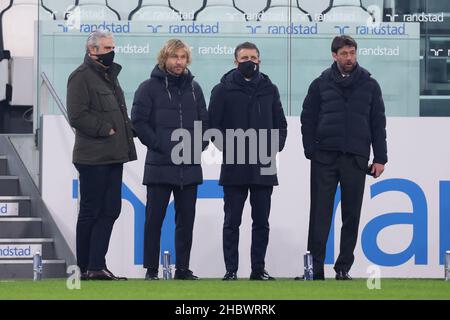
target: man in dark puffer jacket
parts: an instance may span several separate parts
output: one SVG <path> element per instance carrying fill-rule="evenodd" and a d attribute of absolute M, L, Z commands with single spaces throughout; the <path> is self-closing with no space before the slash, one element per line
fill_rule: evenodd
<path fill-rule="evenodd" d="M 171 140 L 173 132 L 178 129 L 187 130 L 194 138 L 194 121 L 202 121 L 202 132 L 208 128 L 208 115 L 202 90 L 187 67 L 191 61 L 191 50 L 182 40 L 173 39 L 168 41 L 159 53 L 158 62 L 151 74 L 150 78 L 141 84 L 135 94 L 131 118 L 139 139 L 148 149 L 146 158 L 143 184 L 147 185 L 147 195 L 146 218 L 144 237 L 144 266 L 147 270 L 146 280 L 157 280 L 159 263 L 161 230 L 170 196 L 173 191 L 175 203 L 175 221 L 176 225 L 175 236 L 176 264 L 175 279 L 188 280 L 198 279 L 189 269 L 189 264 L 197 194 L 197 186 L 202 183 L 202 171 L 199 159 L 203 148 L 194 148 L 195 143 L 191 139 L 191 160 L 180 164 L 173 161 L 172 156 L 172 149 L 181 142 Z"/>
<path fill-rule="evenodd" d="M 251 264 L 252 271 L 250 275 L 250 280 L 274 280 L 265 269 L 265 258 L 269 237 L 269 219 L 273 187 L 278 185 L 275 162 L 271 162 L 275 170 L 270 173 L 264 172 L 268 165 L 260 158 L 252 160 L 252 153 L 261 156 L 260 152 L 265 148 L 273 157 L 284 148 L 287 135 L 287 124 L 280 99 L 278 89 L 265 74 L 259 72 L 260 52 L 254 43 L 245 42 L 235 47 L 235 68 L 223 76 L 220 83 L 213 88 L 209 106 L 210 121 L 211 127 L 220 130 L 225 139 L 222 146 L 214 140 L 215 145 L 223 149 L 223 163 L 221 168 L 220 181 L 224 191 L 224 209 L 225 213 L 223 229 L 223 249 L 226 269 L 226 273 L 222 280 L 237 280 L 238 262 L 239 229 L 241 222 L 244 205 L 250 192 L 250 198 L 252 222 Z M 226 133 L 239 131 L 254 132 L 254 140 L 250 138 L 241 144 L 242 149 L 236 146 L 240 143 L 233 144 L 234 138 Z M 278 140 L 272 141 L 275 137 L 278 131 Z M 241 156 L 243 161 L 237 160 Z"/>
<path fill-rule="evenodd" d="M 387 158 L 385 110 L 380 87 L 376 80 L 371 78 L 371 74 L 356 62 L 357 43 L 350 36 L 338 36 L 332 42 L 332 53 L 335 63 L 311 84 L 303 105 L 301 117 L 304 152 L 306 157 L 311 160 L 311 204 L 308 243 L 308 249 L 313 256 L 314 279 L 322 280 L 324 276 L 324 264 L 326 245 L 331 224 L 335 193 L 339 182 L 342 194 L 341 208 L 343 225 L 341 231 L 340 253 L 334 267 L 337 280 L 352 280 L 348 273 L 354 261 L 353 251 L 356 246 L 366 173 L 378 178 L 383 172 Z M 373 164 L 368 168 L 371 144 L 373 149 L 374 157 Z"/>

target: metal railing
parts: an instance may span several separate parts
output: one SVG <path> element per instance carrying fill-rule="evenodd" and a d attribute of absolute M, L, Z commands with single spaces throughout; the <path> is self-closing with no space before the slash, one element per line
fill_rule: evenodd
<path fill-rule="evenodd" d="M 70 127 L 70 123 L 68 118 L 67 109 L 58 95 L 56 91 L 48 77 L 45 72 L 41 72 L 40 76 L 42 80 L 40 88 L 40 110 L 41 110 L 40 114 L 48 114 L 48 97 L 47 92 L 50 93 L 62 115 L 63 115 Z M 73 128 L 71 127 L 72 131 L 75 132 Z"/>
<path fill-rule="evenodd" d="M 48 113 L 48 92 L 52 96 L 58 108 L 70 127 L 73 133 L 75 133 L 75 129 L 70 126 L 69 117 L 68 119 L 67 109 L 63 103 L 45 72 L 41 72 L 40 76 L 42 80 L 40 87 L 40 101 L 39 105 L 40 109 L 39 117 Z M 42 144 L 39 143 L 40 164 L 40 168 L 39 172 L 42 173 Z M 80 201 L 80 194 L 79 183 L 78 186 L 77 207 L 78 205 L 77 211 L 79 211 Z M 42 177 L 40 173 L 39 178 L 39 188 L 42 192 Z"/>

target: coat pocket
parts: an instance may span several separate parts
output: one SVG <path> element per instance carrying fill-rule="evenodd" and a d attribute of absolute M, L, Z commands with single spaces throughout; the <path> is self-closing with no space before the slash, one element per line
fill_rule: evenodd
<path fill-rule="evenodd" d="M 115 111 L 119 111 L 119 108 L 117 100 L 113 92 L 109 90 L 105 89 L 101 89 L 97 91 L 98 98 L 99 96 L 99 101 L 101 105 L 101 109 L 106 112 Z"/>

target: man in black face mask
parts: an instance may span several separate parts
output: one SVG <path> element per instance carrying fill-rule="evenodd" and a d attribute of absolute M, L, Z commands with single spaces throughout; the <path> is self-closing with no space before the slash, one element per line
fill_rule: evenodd
<path fill-rule="evenodd" d="M 67 91 L 67 102 L 68 114 L 71 126 L 76 129 L 75 143 L 73 151 L 73 162 L 79 173 L 80 189 L 80 208 L 76 232 L 76 245 L 77 263 L 82 274 L 81 279 L 100 280 L 119 280 L 124 278 L 116 277 L 107 269 L 105 259 L 113 226 L 121 211 L 121 195 L 123 163 L 137 159 L 136 155 L 131 124 L 127 114 L 124 95 L 117 78 L 121 69 L 120 65 L 113 63 L 114 55 L 114 42 L 113 33 L 99 30 L 90 34 L 87 41 L 84 62 L 69 76 Z"/>
<path fill-rule="evenodd" d="M 235 63 L 237 67 L 223 76 L 220 83 L 213 89 L 209 106 L 210 122 L 211 127 L 221 131 L 224 138 L 224 145 L 215 145 L 223 151 L 223 162 L 221 170 L 220 181 L 224 191 L 224 209 L 225 213 L 223 229 L 223 248 L 226 271 L 223 280 L 237 280 L 238 261 L 239 229 L 245 202 L 250 191 L 251 216 L 253 221 L 252 228 L 251 265 L 252 271 L 250 275 L 250 280 L 274 280 L 265 269 L 265 258 L 269 235 L 269 217 L 273 187 L 278 184 L 276 169 L 270 174 L 264 173 L 265 164 L 261 160 L 259 151 L 257 161 L 252 161 L 252 151 L 264 149 L 274 155 L 283 149 L 287 133 L 287 124 L 277 87 L 272 83 L 267 75 L 259 72 L 260 58 L 260 52 L 254 43 L 245 42 L 237 46 L 235 50 Z M 231 140 L 235 140 L 236 136 L 230 136 L 225 133 L 231 130 L 237 133 L 240 129 L 256 139 L 241 139 L 242 146 L 235 146 L 233 141 L 234 152 L 227 149 Z M 274 132 L 278 133 L 279 138 L 275 146 L 272 140 Z M 233 160 L 229 161 L 227 154 L 234 154 Z"/>

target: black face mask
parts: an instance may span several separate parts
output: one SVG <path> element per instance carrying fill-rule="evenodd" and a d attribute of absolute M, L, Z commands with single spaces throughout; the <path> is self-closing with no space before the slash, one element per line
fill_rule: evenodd
<path fill-rule="evenodd" d="M 249 60 L 250 61 L 241 62 L 239 63 L 237 68 L 244 76 L 244 77 L 249 79 L 251 78 L 259 72 L 259 64 Z"/>
<path fill-rule="evenodd" d="M 110 67 L 113 63 L 115 55 L 115 53 L 114 51 L 110 51 L 111 52 L 109 52 L 105 54 L 94 55 L 97 57 L 97 61 L 101 63 L 103 65 L 107 67 Z"/>

